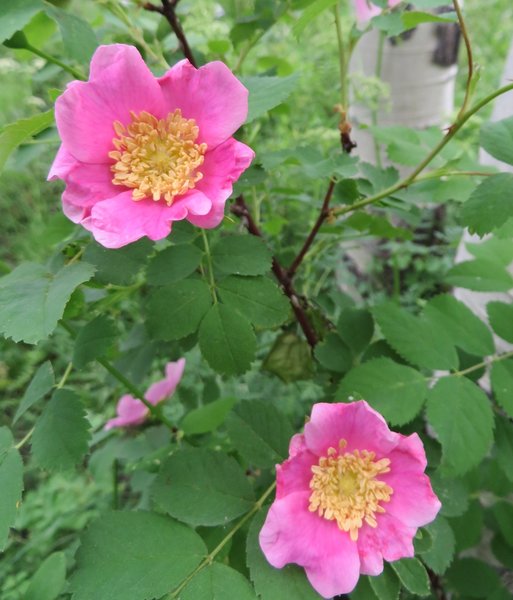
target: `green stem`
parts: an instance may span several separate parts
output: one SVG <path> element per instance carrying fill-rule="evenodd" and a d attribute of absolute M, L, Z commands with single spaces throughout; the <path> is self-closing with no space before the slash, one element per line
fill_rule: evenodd
<path fill-rule="evenodd" d="M 65 384 L 69 375 L 70 374 L 73 367 L 73 363 L 72 362 L 68 363 L 68 364 L 62 377 L 55 387 L 57 388 L 55 389 L 61 389 Z"/>
<path fill-rule="evenodd" d="M 196 568 L 171 594 L 167 596 L 167 600 L 172 600 L 178 598 L 180 593 L 197 574 L 205 567 L 211 564 L 216 555 L 221 551 L 226 544 L 245 523 L 253 517 L 256 513 L 260 511 L 268 496 L 272 493 L 276 486 L 276 482 L 273 482 L 265 491 L 252 508 L 228 533 L 213 550 Z"/>
<path fill-rule="evenodd" d="M 471 93 L 474 73 L 473 54 L 470 40 L 459 2 L 458 0 L 453 0 L 453 4 L 458 20 L 463 39 L 464 41 L 467 54 L 468 74 L 466 83 L 464 100 L 458 115 L 458 119 L 464 114 L 470 100 Z"/>
<path fill-rule="evenodd" d="M 347 113 L 349 102 L 348 103 L 347 82 L 347 71 L 348 59 L 346 49 L 344 42 L 338 4 L 334 6 L 333 10 L 335 21 L 337 37 L 339 60 L 340 84 L 341 87 L 340 94 L 342 109 Z"/>
<path fill-rule="evenodd" d="M 77 79 L 85 81 L 86 79 L 85 75 L 81 72 L 77 70 L 63 62 L 51 55 L 35 47 L 28 43 L 24 48 L 46 60 L 46 61 L 57 65 Z"/>
<path fill-rule="evenodd" d="M 460 377 L 478 370 L 491 364 L 513 357 L 513 351 L 511 351 L 506 353 L 492 356 L 487 361 L 483 361 L 479 363 L 465 369 L 451 373 L 450 376 Z"/>
<path fill-rule="evenodd" d="M 213 271 L 213 266 L 212 261 L 208 239 L 208 237 L 204 229 L 201 229 L 207 262 L 208 279 L 211 292 L 214 303 L 215 304 L 218 302 L 216 290 L 216 286 Z"/>
<path fill-rule="evenodd" d="M 500 88 L 487 96 L 477 103 L 452 125 L 446 135 L 414 170 L 411 174 L 406 177 L 395 184 L 376 194 L 354 203 L 352 205 L 336 208 L 332 210 L 332 214 L 339 216 L 351 213 L 368 205 L 373 204 L 386 197 L 398 191 L 407 187 L 415 181 L 417 177 L 432 161 L 439 153 L 452 139 L 470 118 L 485 106 L 499 96 L 509 91 L 513 90 L 513 84 L 509 84 Z"/>
<path fill-rule="evenodd" d="M 380 30 L 379 35 L 378 46 L 376 59 L 375 78 L 381 78 L 383 60 L 384 48 L 386 37 L 386 33 Z M 376 163 L 379 168 L 382 168 L 381 145 L 375 136 L 374 139 L 374 144 Z M 375 128 L 378 124 L 378 107 L 375 105 L 371 113 L 372 124 Z"/>
<path fill-rule="evenodd" d="M 20 442 L 17 443 L 14 447 L 18 450 L 23 447 L 26 442 L 30 439 L 35 429 L 35 427 L 32 427 Z"/>

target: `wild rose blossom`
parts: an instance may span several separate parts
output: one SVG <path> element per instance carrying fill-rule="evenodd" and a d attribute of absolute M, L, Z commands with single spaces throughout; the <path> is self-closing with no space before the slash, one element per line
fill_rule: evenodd
<path fill-rule="evenodd" d="M 383 560 L 393 561 L 414 555 L 413 540 L 418 528 L 433 521 L 441 506 L 425 473 L 426 459 L 424 448 L 417 434 L 406 436 L 390 431 L 384 419 L 363 400 L 347 404 L 316 403 L 303 434 L 297 434 L 291 439 L 288 459 L 277 467 L 277 485 L 276 498 L 269 511 L 259 538 L 261 548 L 270 564 L 279 569 L 292 562 L 303 567 L 311 584 L 320 595 L 327 598 L 353 591 L 360 574 L 377 575 L 383 571 Z"/>
<path fill-rule="evenodd" d="M 354 3 L 358 21 L 366 21 L 377 15 L 381 13 L 381 9 L 377 6 L 370 0 L 354 0 Z M 388 0 L 388 6 L 392 8 L 399 4 L 403 0 Z"/>
<path fill-rule="evenodd" d="M 118 416 L 108 421 L 105 426 L 106 431 L 114 428 L 136 426 L 144 422 L 148 415 L 149 409 L 139 400 L 130 395 L 123 395 L 118 402 L 116 410 Z M 165 370 L 165 378 L 156 382 L 150 386 L 144 396 L 151 404 L 156 405 L 172 395 L 176 388 L 182 377 L 185 366 L 185 359 L 183 357 L 177 361 L 167 363 Z"/>
<path fill-rule="evenodd" d="M 173 221 L 185 219 L 202 228 L 213 228 L 223 220 L 225 203 L 232 191 L 232 185 L 255 157 L 252 149 L 231 137 L 246 119 L 248 107 L 248 91 L 222 62 L 211 62 L 197 69 L 184 59 L 158 78 L 151 73 L 136 48 L 121 44 L 99 46 L 92 58 L 88 82 L 73 81 L 56 101 L 55 116 L 62 143 L 49 173 L 49 179 L 62 178 L 67 185 L 62 197 L 63 210 L 68 218 L 88 229 L 99 243 L 109 248 L 119 248 L 144 236 L 154 240 L 162 239 L 170 233 Z"/>

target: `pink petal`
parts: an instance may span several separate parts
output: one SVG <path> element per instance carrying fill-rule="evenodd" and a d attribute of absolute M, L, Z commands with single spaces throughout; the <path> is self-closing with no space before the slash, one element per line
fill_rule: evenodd
<path fill-rule="evenodd" d="M 156 382 L 149 387 L 144 397 L 150 402 L 155 405 L 172 395 L 181 379 L 185 366 L 185 359 L 182 358 L 177 361 L 167 363 L 166 368 L 166 377 L 162 380 Z"/>
<path fill-rule="evenodd" d="M 337 448 L 341 438 L 347 441 L 346 452 L 351 452 L 355 449 L 374 451 L 378 458 L 385 456 L 399 443 L 400 435 L 390 431 L 383 417 L 369 406 L 365 401 L 358 401 L 346 404 L 340 403 L 331 404 L 327 403 L 318 403 L 313 406 L 310 420 L 305 426 L 304 432 L 306 444 L 310 451 L 319 456 L 325 456 L 329 447 Z"/>
<path fill-rule="evenodd" d="M 112 139 L 115 135 L 113 124 L 117 119 L 124 124 L 130 122 L 130 111 L 139 112 L 146 111 L 160 118 L 167 114 L 158 82 L 146 65 L 135 47 L 121 44 L 99 46 L 92 58 L 89 82 L 73 82 L 57 100 L 55 111 L 57 127 L 64 146 L 75 158 L 84 162 L 99 163 L 111 163 L 108 153 L 113 149 Z"/>
<path fill-rule="evenodd" d="M 206 153 L 204 162 L 200 169 L 204 177 L 196 184 L 196 189 L 204 194 L 212 201 L 212 206 L 208 213 L 203 216 L 192 216 L 187 219 L 198 227 L 208 228 L 217 227 L 224 217 L 224 210 L 226 201 L 233 191 L 232 183 L 237 181 L 241 173 L 247 169 L 254 157 L 254 152 L 247 146 L 232 138 L 220 145 L 212 151 Z"/>
<path fill-rule="evenodd" d="M 108 421 L 104 428 L 107 430 L 118 427 L 122 427 L 135 426 L 141 424 L 145 419 L 148 413 L 148 408 L 139 400 L 130 395 L 122 396 L 117 405 L 117 417 Z"/>
<path fill-rule="evenodd" d="M 183 60 L 171 68 L 159 81 L 169 112 L 179 107 L 184 117 L 194 119 L 199 127 L 199 142 L 206 142 L 210 150 L 228 139 L 245 121 L 248 109 L 248 91 L 224 63 L 217 61 L 209 63 L 197 69 L 190 64 L 187 60 Z"/>
<path fill-rule="evenodd" d="M 318 457 L 306 449 L 306 450 L 298 452 L 280 465 L 276 465 L 277 479 L 277 485 L 276 498 L 279 499 L 289 494 L 296 492 L 306 492 L 310 493 L 309 485 L 313 475 L 311 469 L 313 465 L 318 463 Z"/>
<path fill-rule="evenodd" d="M 379 7 L 373 4 L 371 0 L 354 0 L 354 2 L 358 21 L 366 21 L 379 14 L 380 14 L 381 10 Z M 399 4 L 403 0 L 389 0 L 388 5 L 391 9 L 392 8 Z"/>
<path fill-rule="evenodd" d="M 308 493 L 294 493 L 273 502 L 259 537 L 261 548 L 269 563 L 279 569 L 289 563 L 295 563 L 305 568 L 306 574 L 311 584 L 321 596 L 327 598 L 351 592 L 358 581 L 360 565 L 356 543 L 352 542 L 348 534 L 339 530 L 335 522 L 327 520 L 308 511 Z"/>
<path fill-rule="evenodd" d="M 62 179 L 77 165 L 77 160 L 66 150 L 62 144 L 61 144 L 48 174 L 47 180 Z"/>

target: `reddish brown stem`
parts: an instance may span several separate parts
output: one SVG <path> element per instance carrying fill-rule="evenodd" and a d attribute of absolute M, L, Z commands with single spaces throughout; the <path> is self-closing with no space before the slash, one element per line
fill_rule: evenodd
<path fill-rule="evenodd" d="M 165 17 L 178 40 L 182 52 L 192 65 L 197 68 L 197 64 L 179 20 L 176 14 L 176 7 L 179 1 L 180 0 L 162 0 L 162 6 L 157 6 L 149 2 L 143 4 L 144 9 L 152 12 L 156 12 Z"/>
<path fill-rule="evenodd" d="M 314 347 L 318 341 L 317 335 L 310 322 L 305 311 L 305 308 L 299 296 L 293 287 L 291 279 L 284 268 L 280 264 L 273 256 L 272 268 L 274 275 L 281 285 L 289 300 L 297 320 L 310 346 Z M 258 237 L 263 237 L 261 232 L 252 217 L 242 195 L 237 198 L 235 202 L 231 207 L 231 212 L 243 220 L 245 226 L 249 233 Z"/>
<path fill-rule="evenodd" d="M 335 186 L 335 181 L 331 179 L 318 217 L 300 251 L 289 268 L 287 273 L 289 278 L 293 278 L 297 270 L 311 246 L 320 228 L 329 215 L 329 205 Z"/>

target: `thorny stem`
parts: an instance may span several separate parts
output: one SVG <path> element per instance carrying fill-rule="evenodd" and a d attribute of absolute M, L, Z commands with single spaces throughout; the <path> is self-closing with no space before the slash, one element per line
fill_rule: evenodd
<path fill-rule="evenodd" d="M 167 596 L 167 600 L 172 600 L 178 597 L 180 593 L 188 584 L 203 568 L 212 564 L 215 557 L 223 548 L 226 544 L 245 523 L 253 517 L 256 513 L 260 511 L 268 496 L 272 493 L 276 486 L 276 482 L 273 482 L 260 497 L 252 508 L 227 534 L 214 549 L 211 553 L 208 554 L 205 558 L 196 568 L 172 593 Z"/>
<path fill-rule="evenodd" d="M 146 10 L 159 13 L 165 17 L 178 40 L 181 50 L 184 55 L 194 67 L 198 66 L 176 13 L 176 7 L 179 1 L 180 0 L 161 0 L 162 6 L 157 6 L 149 2 L 143 3 L 143 8 Z"/>
<path fill-rule="evenodd" d="M 214 278 L 212 261 L 208 239 L 207 235 L 204 229 L 201 229 L 205 251 L 207 259 L 207 266 L 209 285 L 214 303 L 217 304 L 218 300 L 217 298 L 215 280 Z"/>
<path fill-rule="evenodd" d="M 464 101 L 459 111 L 457 119 L 460 119 L 465 112 L 470 99 L 474 71 L 473 54 L 470 39 L 468 33 L 459 2 L 459 0 L 453 0 L 453 4 L 458 20 L 460 28 L 464 41 L 466 49 L 468 70 Z"/>

